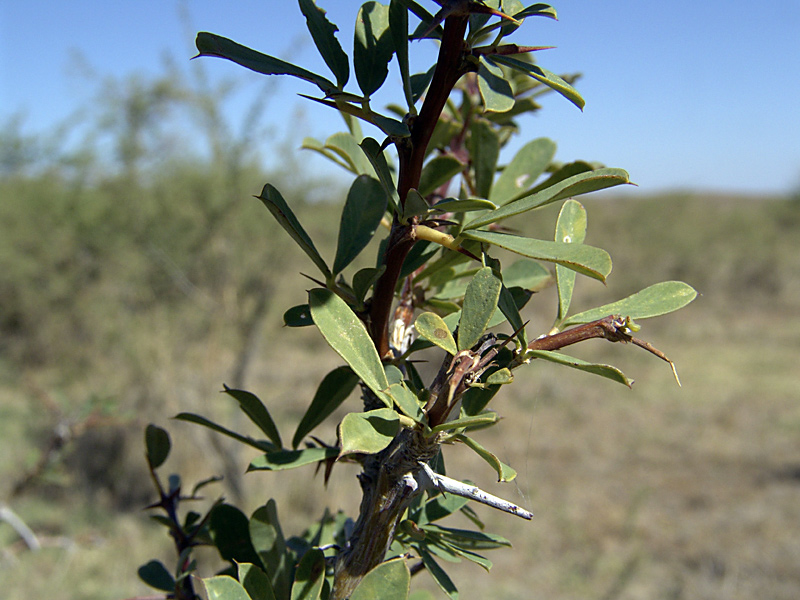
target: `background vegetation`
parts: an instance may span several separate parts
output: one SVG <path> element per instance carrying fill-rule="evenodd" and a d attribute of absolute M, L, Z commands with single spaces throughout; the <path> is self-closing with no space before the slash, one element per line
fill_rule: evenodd
<path fill-rule="evenodd" d="M 66 145 L 68 130 L 29 138 L 14 121 L 3 125 L 0 160 L 0 503 L 17 513 L 36 533 L 43 548 L 30 552 L 6 523 L 0 523 L 0 577 L 6 598 L 110 598 L 148 593 L 135 572 L 159 548 L 170 557 L 170 543 L 140 509 L 154 499 L 144 466 L 141 432 L 148 421 L 164 424 L 179 411 L 200 412 L 225 423 L 238 418 L 219 391 L 223 382 L 252 390 L 267 402 L 280 427 L 297 422 L 320 377 L 338 364 L 315 331 L 282 329 L 281 309 L 306 298 L 300 277 L 276 287 L 277 274 L 307 269 L 305 258 L 288 247 L 262 205 L 251 197 L 269 179 L 287 195 L 324 255 L 332 255 L 335 241 L 325 224 L 338 218 L 335 207 L 315 200 L 337 182 L 309 180 L 307 169 L 288 162 L 266 175 L 253 146 L 269 103 L 268 93 L 239 124 L 226 124 L 219 109 L 229 89 L 210 89 L 201 75 L 170 71 L 158 80 L 129 79 L 104 81 L 98 93 L 105 99 L 82 126 L 85 143 Z M 648 324 L 648 337 L 678 363 L 684 388 L 674 386 L 668 369 L 644 355 L 603 343 L 589 349 L 594 359 L 610 356 L 640 382 L 630 391 L 596 379 L 558 378 L 552 367 L 532 366 L 495 407 L 507 420 L 501 439 L 485 441 L 519 469 L 518 499 L 537 514 L 532 523 L 523 525 L 477 508 L 491 529 L 511 539 L 517 549 L 498 558 L 492 579 L 471 565 L 453 566 L 467 597 L 528 598 L 531 588 L 548 598 L 796 598 L 800 584 L 800 406 L 797 402 L 796 356 L 800 345 L 800 258 L 796 251 L 800 206 L 796 199 L 717 197 L 690 193 L 588 198 L 590 244 L 608 249 L 626 280 L 613 280 L 613 295 L 597 282 L 580 281 L 574 306 L 610 301 L 660 280 L 682 279 L 704 295 L 679 314 Z M 321 510 L 322 476 L 310 480 L 308 472 L 282 473 L 278 489 L 269 473 L 241 475 L 251 455 L 194 426 L 169 422 L 179 452 L 167 466 L 192 479 L 224 474 L 225 481 L 206 493 L 231 496 L 248 512 L 272 497 L 298 511 L 284 516 L 288 530 Z M 350 492 L 356 468 L 341 467 L 331 479 L 330 509 L 356 510 Z M 553 298 L 546 291 L 526 308 L 527 318 L 551 314 Z M 558 211 L 552 206 L 528 226 L 548 237 Z M 491 491 L 491 474 L 479 470 L 471 477 Z"/>

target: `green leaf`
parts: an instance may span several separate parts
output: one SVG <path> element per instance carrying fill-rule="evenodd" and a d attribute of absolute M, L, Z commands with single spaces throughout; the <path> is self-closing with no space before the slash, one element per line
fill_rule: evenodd
<path fill-rule="evenodd" d="M 575 161 L 562 166 L 552 173 L 548 178 L 529 190 L 529 193 L 535 193 L 567 179 L 575 175 L 595 170 L 601 167 L 584 161 Z"/>
<path fill-rule="evenodd" d="M 552 186 L 535 193 L 525 192 L 497 210 L 478 216 L 463 227 L 467 230 L 474 229 L 509 218 L 563 199 L 623 184 L 629 183 L 628 175 L 624 170 L 618 169 L 607 168 L 578 174 Z"/>
<path fill-rule="evenodd" d="M 203 426 L 260 450 L 263 452 L 267 452 L 277 449 L 273 444 L 265 440 L 255 440 L 247 436 L 242 435 L 223 427 L 199 415 L 184 412 L 175 416 L 174 419 L 197 424 Z"/>
<path fill-rule="evenodd" d="M 230 576 L 226 575 L 221 575 L 208 578 L 202 579 L 209 600 L 252 600 L 242 585 Z"/>
<path fill-rule="evenodd" d="M 457 588 L 447 574 L 435 560 L 428 551 L 421 547 L 418 547 L 421 558 L 427 570 L 445 594 L 452 600 L 457 600 L 459 596 Z"/>
<path fill-rule="evenodd" d="M 393 211 L 399 204 L 399 196 L 392 175 L 391 171 L 379 143 L 372 138 L 366 138 L 361 142 L 360 147 L 372 165 L 385 192 L 389 199 L 389 203 Z"/>
<path fill-rule="evenodd" d="M 336 351 L 371 390 L 391 408 L 391 400 L 384 392 L 388 386 L 384 369 L 374 345 L 362 322 L 342 299 L 326 289 L 311 289 L 309 293 L 309 303 L 314 321 L 329 345 Z"/>
<path fill-rule="evenodd" d="M 578 92 L 569 84 L 560 77 L 535 64 L 522 61 L 508 56 L 493 55 L 488 58 L 487 62 L 499 63 L 526 74 L 552 89 L 567 99 L 580 109 L 583 110 L 585 102 Z"/>
<path fill-rule="evenodd" d="M 308 235 L 278 190 L 270 184 L 266 184 L 261 193 L 257 198 L 261 200 L 279 223 L 311 259 L 327 279 L 331 277 L 330 271 Z"/>
<path fill-rule="evenodd" d="M 538 138 L 524 145 L 515 155 L 510 162 L 503 170 L 492 187 L 488 198 L 497 205 L 503 205 L 516 198 L 533 186 L 536 181 L 544 172 L 554 157 L 556 150 L 556 144 L 548 138 Z"/>
<path fill-rule="evenodd" d="M 171 445 L 170 439 L 167 431 L 153 424 L 149 424 L 146 429 L 145 434 L 145 442 L 147 459 L 151 469 L 155 469 L 161 466 L 165 461 L 170 453 Z"/>
<path fill-rule="evenodd" d="M 690 285 L 677 281 L 669 281 L 655 284 L 622 300 L 593 309 L 571 316 L 563 322 L 562 326 L 582 324 L 603 318 L 609 315 L 619 315 L 629 317 L 634 320 L 658 316 L 678 310 L 693 301 L 698 294 Z"/>
<path fill-rule="evenodd" d="M 325 98 L 317 98 L 303 94 L 298 95 L 302 97 L 336 110 L 342 115 L 351 115 L 374 125 L 383 131 L 386 135 L 399 136 L 401 137 L 410 135 L 408 127 L 404 122 L 377 113 L 362 105 L 354 105 L 344 99 L 341 94 L 335 95 L 337 99 L 333 100 Z M 359 98 L 351 98 L 349 99 L 354 101 Z"/>
<path fill-rule="evenodd" d="M 501 385 L 494 385 L 481 388 L 475 387 L 469 388 L 462 397 L 462 410 L 465 415 L 480 415 L 484 409 L 500 389 Z"/>
<path fill-rule="evenodd" d="M 313 447 L 300 450 L 282 450 L 270 452 L 253 459 L 247 469 L 248 472 L 257 470 L 276 471 L 288 470 L 316 463 L 334 457 L 338 456 L 338 448 Z"/>
<path fill-rule="evenodd" d="M 327 374 L 317 388 L 315 395 L 308 409 L 301 420 L 292 439 L 292 447 L 296 449 L 303 439 L 337 409 L 352 392 L 359 380 L 358 376 L 347 365 L 335 369 Z"/>
<path fill-rule="evenodd" d="M 457 213 L 487 210 L 494 210 L 498 206 L 488 200 L 481 198 L 467 198 L 463 199 L 453 198 L 447 198 L 431 206 L 431 209 L 436 211 Z"/>
<path fill-rule="evenodd" d="M 275 501 L 271 498 L 266 504 L 255 511 L 251 517 L 249 527 L 251 541 L 270 580 L 276 598 L 288 598 L 289 594 L 291 581 L 289 572 L 292 566 L 287 556 L 287 549 L 285 539 L 280 525 Z"/>
<path fill-rule="evenodd" d="M 353 172 L 353 167 L 349 161 L 343 159 L 339 154 L 312 137 L 305 137 L 301 144 L 301 148 L 311 150 L 318 153 L 339 166 L 349 171 Z"/>
<path fill-rule="evenodd" d="M 478 196 L 485 198 L 489 196 L 495 174 L 500 148 L 500 140 L 498 134 L 487 119 L 476 118 L 472 122 L 470 128 L 470 153 L 475 174 L 475 188 Z"/>
<path fill-rule="evenodd" d="M 386 448 L 398 432 L 400 427 L 398 413 L 388 407 L 360 413 L 348 413 L 339 425 L 339 436 L 341 443 L 340 457 L 355 453 L 374 454 Z"/>
<path fill-rule="evenodd" d="M 353 293 L 359 302 L 363 302 L 368 292 L 386 270 L 386 265 L 382 265 L 378 268 L 368 267 L 361 269 L 354 274 L 352 282 Z"/>
<path fill-rule="evenodd" d="M 241 409 L 260 430 L 279 448 L 282 446 L 280 435 L 275 424 L 263 402 L 256 396 L 249 392 L 242 390 L 232 389 L 224 385 L 224 392 L 238 401 Z"/>
<path fill-rule="evenodd" d="M 524 323 L 517 307 L 514 296 L 507 286 L 503 284 L 498 301 L 498 307 L 516 333 L 520 347 L 527 347 L 527 339 L 525 331 Z"/>
<path fill-rule="evenodd" d="M 345 132 L 339 132 L 332 135 L 326 140 L 324 148 L 333 152 L 344 161 L 351 172 L 357 175 L 366 175 L 375 176 L 375 170 L 368 158 L 364 153 L 356 137 L 349 133 Z"/>
<path fill-rule="evenodd" d="M 540 264 L 532 260 L 523 259 L 515 262 L 502 271 L 504 285 L 508 288 L 518 287 L 530 291 L 537 292 L 542 290 L 552 283 L 552 276 L 550 272 Z"/>
<path fill-rule="evenodd" d="M 291 592 L 291 600 L 319 600 L 325 578 L 325 559 L 323 551 L 318 548 L 312 548 L 303 555 L 297 568 L 294 581 Z"/>
<path fill-rule="evenodd" d="M 499 419 L 499 415 L 494 412 L 487 412 L 476 415 L 458 418 L 438 425 L 431 430 L 435 433 L 463 428 L 467 429 L 482 426 L 490 425 L 496 423 Z"/>
<path fill-rule="evenodd" d="M 610 256 L 603 250 L 582 244 L 577 245 L 531 239 L 504 233 L 483 231 L 468 231 L 461 234 L 465 237 L 497 246 L 527 257 L 563 265 L 587 276 L 603 281 L 610 274 L 612 266 Z"/>
<path fill-rule="evenodd" d="M 326 78 L 274 57 L 260 53 L 224 37 L 205 32 L 199 32 L 196 38 L 196 46 L 199 52 L 199 56 L 208 56 L 224 58 L 256 72 L 268 75 L 289 75 L 314 83 L 327 96 L 334 95 L 338 90 L 337 86 Z"/>
<path fill-rule="evenodd" d="M 159 590 L 174 593 L 175 589 L 176 583 L 173 577 L 163 564 L 160 561 L 152 560 L 147 563 L 139 567 L 137 572 L 139 577 L 143 582 L 152 587 Z"/>
<path fill-rule="evenodd" d="M 454 356 L 459 352 L 452 334 L 442 318 L 437 314 L 430 312 L 424 312 L 418 316 L 415 322 L 415 328 L 419 335 Z"/>
<path fill-rule="evenodd" d="M 421 526 L 422 529 L 436 533 L 440 535 L 449 543 L 462 549 L 477 550 L 488 550 L 503 547 L 511 547 L 511 543 L 505 538 L 501 536 L 480 531 L 451 528 L 445 527 L 438 525 L 426 525 Z"/>
<path fill-rule="evenodd" d="M 498 457 L 489 451 L 476 441 L 463 434 L 457 434 L 456 439 L 470 448 L 491 466 L 497 473 L 499 482 L 509 482 L 516 478 L 517 473 L 514 469 L 500 461 Z"/>
<path fill-rule="evenodd" d="M 432 80 L 435 69 L 435 65 L 432 65 L 429 70 L 424 73 L 417 73 L 410 76 L 412 91 L 412 98 L 414 102 L 418 101 L 426 91 Z"/>
<path fill-rule="evenodd" d="M 561 209 L 557 220 L 555 236 L 555 242 L 582 244 L 585 239 L 587 224 L 587 214 L 583 206 L 577 201 L 570 199 L 565 202 Z M 574 289 L 576 274 L 575 270 L 556 265 L 556 282 L 559 302 L 557 319 L 561 321 L 565 318 L 568 312 Z"/>
<path fill-rule="evenodd" d="M 430 208 L 425 200 L 415 188 L 410 188 L 407 194 L 402 216 L 403 223 L 408 223 L 411 217 L 425 215 L 429 212 Z"/>
<path fill-rule="evenodd" d="M 467 503 L 469 499 L 451 494 L 439 494 L 428 500 L 421 508 L 419 514 L 414 517 L 419 526 L 442 519 L 462 509 Z"/>
<path fill-rule="evenodd" d="M 487 376 L 486 381 L 486 385 L 505 385 L 513 382 L 514 378 L 512 373 L 509 369 L 504 367 L 494 372 Z"/>
<path fill-rule="evenodd" d="M 334 260 L 333 273 L 337 274 L 350 264 L 367 245 L 374 235 L 383 217 L 387 204 L 387 197 L 379 181 L 366 175 L 361 175 L 354 180 L 347 197 L 341 218 L 336 255 Z"/>
<path fill-rule="evenodd" d="M 601 376 L 625 385 L 630 388 L 634 380 L 629 379 L 617 368 L 609 365 L 590 363 L 583 360 L 552 351 L 538 350 L 530 350 L 526 352 L 526 357 L 538 358 Z"/>
<path fill-rule="evenodd" d="M 283 314 L 283 320 L 286 327 L 304 327 L 313 325 L 313 321 L 311 317 L 310 308 L 308 304 L 303 304 L 292 307 Z"/>
<path fill-rule="evenodd" d="M 426 163 L 422 170 L 418 190 L 421 196 L 425 197 L 437 190 L 442 185 L 448 182 L 454 177 L 464 170 L 465 165 L 456 158 L 449 155 L 445 155 L 435 157 Z"/>
<path fill-rule="evenodd" d="M 389 17 L 390 29 L 404 91 L 409 111 L 415 114 L 413 93 L 411 85 L 409 66 L 408 45 L 408 11 L 403 0 L 391 0 L 389 7 Z"/>
<path fill-rule="evenodd" d="M 511 85 L 505 77 L 500 67 L 487 60 L 485 56 L 480 56 L 477 76 L 479 89 L 484 105 L 486 111 L 490 112 L 503 113 L 513 108 L 515 101 Z"/>
<path fill-rule="evenodd" d="M 499 278 L 495 275 L 490 267 L 484 267 L 477 272 L 468 286 L 465 294 L 461 316 L 459 321 L 458 342 L 459 351 L 467 350 L 473 347 L 480 339 L 497 307 L 502 284 Z"/>
<path fill-rule="evenodd" d="M 405 600 L 409 594 L 411 576 L 405 558 L 401 557 L 384 562 L 370 570 L 358 585 L 350 597 L 350 600 Z"/>
<path fill-rule="evenodd" d="M 426 419 L 416 395 L 402 382 L 390 385 L 389 391 L 395 402 L 395 406 L 405 415 L 418 423 L 425 423 Z"/>
<path fill-rule="evenodd" d="M 314 42 L 323 59 L 336 78 L 338 88 L 343 89 L 349 78 L 349 65 L 347 57 L 335 35 L 338 30 L 337 26 L 328 21 L 325 11 L 317 7 L 314 0 L 299 0 L 299 6 L 307 21 L 307 26 Z"/>
<path fill-rule="evenodd" d="M 259 563 L 259 558 L 251 542 L 249 528 L 249 519 L 237 508 L 228 504 L 219 504 L 212 509 L 208 523 L 209 533 L 220 555 L 223 560 L 240 562 Z"/>
<path fill-rule="evenodd" d="M 389 25 L 389 7 L 371 1 L 365 3 L 359 10 L 356 22 L 353 59 L 356 77 L 360 88 L 366 97 L 371 96 L 384 82 L 388 74 L 388 64 L 392 57 L 394 46 Z"/>
<path fill-rule="evenodd" d="M 237 563 L 238 575 L 238 579 L 252 600 L 276 600 L 270 579 L 262 569 L 255 565 L 250 563 Z"/>

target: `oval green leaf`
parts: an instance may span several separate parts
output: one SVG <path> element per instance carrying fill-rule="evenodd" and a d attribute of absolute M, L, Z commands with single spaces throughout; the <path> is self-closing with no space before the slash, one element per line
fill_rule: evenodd
<path fill-rule="evenodd" d="M 276 598 L 288 598 L 291 584 L 290 572 L 294 564 L 294 559 L 289 560 L 285 539 L 278 516 L 275 500 L 270 499 L 265 505 L 257 509 L 251 516 L 249 527 L 251 541 L 271 582 Z"/>
<path fill-rule="evenodd" d="M 494 412 L 487 412 L 476 415 L 464 417 L 452 420 L 438 425 L 431 430 L 435 433 L 437 432 L 464 428 L 482 427 L 496 423 L 499 419 L 499 415 Z"/>
<path fill-rule="evenodd" d="M 561 209 L 557 220 L 555 236 L 555 242 L 581 244 L 585 239 L 587 224 L 587 216 L 585 208 L 577 201 L 570 199 L 565 202 Z M 559 303 L 557 320 L 563 320 L 567 315 L 573 294 L 576 275 L 575 271 L 556 264 L 556 281 Z"/>
<path fill-rule="evenodd" d="M 208 428 L 218 433 L 220 433 L 247 445 L 251 446 L 264 452 L 275 450 L 276 448 L 273 444 L 265 440 L 256 440 L 248 436 L 245 436 L 217 424 L 199 415 L 184 412 L 173 417 L 177 420 L 194 423 Z"/>
<path fill-rule="evenodd" d="M 696 298 L 697 292 L 686 283 L 678 281 L 669 281 L 655 284 L 621 300 L 571 316 L 563 322 L 561 326 L 568 326 L 591 322 L 609 315 L 621 315 L 635 320 L 648 318 L 663 315 L 677 310 L 687 305 Z"/>
<path fill-rule="evenodd" d="M 489 451 L 476 441 L 463 434 L 458 434 L 455 438 L 470 448 L 489 464 L 497 473 L 499 482 L 510 482 L 516 477 L 517 473 L 514 469 L 500 461 L 498 457 Z"/>
<path fill-rule="evenodd" d="M 237 563 L 238 579 L 252 600 L 276 600 L 270 579 L 263 570 L 259 567 L 250 563 Z"/>
<path fill-rule="evenodd" d="M 532 260 L 523 259 L 513 263 L 502 271 L 504 285 L 508 288 L 518 287 L 528 291 L 537 292 L 542 290 L 552 283 L 552 274 L 544 267 L 539 263 Z"/>
<path fill-rule="evenodd" d="M 334 457 L 338 455 L 338 448 L 313 447 L 300 450 L 282 450 L 268 453 L 253 459 L 248 467 L 248 471 L 264 470 L 269 471 L 279 471 L 292 469 L 316 463 Z"/>
<path fill-rule="evenodd" d="M 391 401 L 384 392 L 388 386 L 384 369 L 374 345 L 362 322 L 342 299 L 327 289 L 311 289 L 309 293 L 309 303 L 313 320 L 328 343 L 345 361 L 367 386 L 390 407 Z"/>
<path fill-rule="evenodd" d="M 405 559 L 401 557 L 381 563 L 368 572 L 350 596 L 350 600 L 405 600 L 409 594 L 411 576 Z"/>
<path fill-rule="evenodd" d="M 270 184 L 266 184 L 257 198 L 262 201 L 278 222 L 305 252 L 327 279 L 331 276 L 330 271 L 308 235 L 278 190 Z"/>
<path fill-rule="evenodd" d="M 619 369 L 610 365 L 592 363 L 560 353 L 552 351 L 538 350 L 529 350 L 524 356 L 534 358 L 538 358 L 566 366 L 589 373 L 598 375 L 630 387 L 631 387 L 634 381 L 623 374 Z"/>
<path fill-rule="evenodd" d="M 387 197 L 379 181 L 367 175 L 361 175 L 355 179 L 349 191 L 341 217 L 337 248 L 333 266 L 333 273 L 337 274 L 350 264 L 367 245 L 374 235 L 383 217 L 387 204 Z"/>
<path fill-rule="evenodd" d="M 426 423 L 425 415 L 416 396 L 403 382 L 390 385 L 389 391 L 395 402 L 395 406 L 405 415 L 418 423 Z"/>
<path fill-rule="evenodd" d="M 497 210 L 478 216 L 463 227 L 467 230 L 476 229 L 492 223 L 496 223 L 503 220 L 563 199 L 623 184 L 630 183 L 627 172 L 620 169 L 604 168 L 578 174 L 568 178 L 559 183 L 534 193 L 525 192 Z"/>
<path fill-rule="evenodd" d="M 512 252 L 535 259 L 559 264 L 593 278 L 603 281 L 610 274 L 612 266 L 610 256 L 603 250 L 582 244 L 577 245 L 531 239 L 504 233 L 483 231 L 468 231 L 461 234 L 465 237 L 504 248 Z"/>
<path fill-rule="evenodd" d="M 452 334 L 442 318 L 437 314 L 430 312 L 426 312 L 419 315 L 415 322 L 415 328 L 420 336 L 454 356 L 458 352 L 458 348 Z"/>
<path fill-rule="evenodd" d="M 366 97 L 371 96 L 384 82 L 388 74 L 388 64 L 392 57 L 394 46 L 389 25 L 389 7 L 375 2 L 371 1 L 365 3 L 358 12 L 355 29 L 355 36 L 353 58 L 356 77 L 359 86 Z"/>
<path fill-rule="evenodd" d="M 145 434 L 145 443 L 147 455 L 147 459 L 151 469 L 155 469 L 161 466 L 165 461 L 170 453 L 171 445 L 170 439 L 167 431 L 153 424 L 149 424 L 146 429 Z"/>
<path fill-rule="evenodd" d="M 335 35 L 338 30 L 336 25 L 327 20 L 326 11 L 316 6 L 315 0 L 299 0 L 299 6 L 307 21 L 307 26 L 314 42 L 323 59 L 336 78 L 338 87 L 343 89 L 349 78 L 349 65 L 348 58 Z"/>
<path fill-rule="evenodd" d="M 498 66 L 486 60 L 485 56 L 480 56 L 477 76 L 479 89 L 480 94 L 487 112 L 503 113 L 513 108 L 515 101 L 513 92 L 510 84 L 504 76 L 502 69 Z"/>
<path fill-rule="evenodd" d="M 488 197 L 491 201 L 498 205 L 505 204 L 531 188 L 552 161 L 556 151 L 556 144 L 548 138 L 538 138 L 526 144 L 520 149 L 501 173 L 494 184 Z"/>
<path fill-rule="evenodd" d="M 456 158 L 448 155 L 435 157 L 426 163 L 422 170 L 419 183 L 418 192 L 424 197 L 432 193 L 442 185 L 447 182 L 464 170 L 465 165 Z"/>
<path fill-rule="evenodd" d="M 266 407 L 260 399 L 252 393 L 242 390 L 233 389 L 224 385 L 224 392 L 237 400 L 242 410 L 259 429 L 279 448 L 282 446 L 280 435 L 276 426 Z"/>
<path fill-rule="evenodd" d="M 159 590 L 174 593 L 176 583 L 173 577 L 163 564 L 160 561 L 152 560 L 147 563 L 139 567 L 137 573 L 141 580 L 148 585 Z"/>
<path fill-rule="evenodd" d="M 361 413 L 351 413 L 345 416 L 339 426 L 339 434 L 341 445 L 340 457 L 355 453 L 374 454 L 386 448 L 398 432 L 400 427 L 398 413 L 389 408 L 383 408 Z"/>
<path fill-rule="evenodd" d="M 295 577 L 291 592 L 291 600 L 319 600 L 325 578 L 325 559 L 323 551 L 318 548 L 310 548 L 303 556 L 296 570 Z"/>
<path fill-rule="evenodd" d="M 502 284 L 500 280 L 494 273 L 490 267 L 484 267 L 477 272 L 468 285 L 465 294 L 461 316 L 459 321 L 458 340 L 458 350 L 463 351 L 471 348 L 479 341 L 485 330 L 497 307 Z"/>
<path fill-rule="evenodd" d="M 451 212 L 455 213 L 468 212 L 484 210 L 494 210 L 498 206 L 488 200 L 481 198 L 469 198 L 463 199 L 451 198 L 447 198 L 435 204 L 430 209 L 442 212 Z"/>
<path fill-rule="evenodd" d="M 258 563 L 259 559 L 250 539 L 249 520 L 238 508 L 228 504 L 219 504 L 212 509 L 208 522 L 209 533 L 222 559 L 239 562 Z"/>
<path fill-rule="evenodd" d="M 475 118 L 470 125 L 469 149 L 474 171 L 475 187 L 478 196 L 485 198 L 489 196 L 492 187 L 500 151 L 500 139 L 498 133 L 488 120 L 480 118 Z"/>
<path fill-rule="evenodd" d="M 303 304 L 292 307 L 285 312 L 283 316 L 284 325 L 288 327 L 304 327 L 313 325 L 313 321 L 311 317 L 310 309 L 308 304 Z"/>
<path fill-rule="evenodd" d="M 306 436 L 310 433 L 346 400 L 358 383 L 358 377 L 350 367 L 338 367 L 326 375 L 317 388 L 314 398 L 300 422 L 292 438 L 292 447 L 297 448 Z"/>
<path fill-rule="evenodd" d="M 326 96 L 332 95 L 338 91 L 337 86 L 326 78 L 274 57 L 260 53 L 224 37 L 206 32 L 199 32 L 196 38 L 196 46 L 199 52 L 199 56 L 208 56 L 224 58 L 256 72 L 268 75 L 290 75 L 311 82 L 318 86 Z"/>
<path fill-rule="evenodd" d="M 304 438 L 337 409 L 352 392 L 358 382 L 358 377 L 349 366 L 343 366 L 335 369 L 327 374 L 320 383 L 311 404 L 298 425 L 292 440 L 292 448 L 297 448 Z"/>
<path fill-rule="evenodd" d="M 221 575 L 208 578 L 202 580 L 209 600 L 251 600 L 250 596 L 239 582 L 227 575 Z"/>
<path fill-rule="evenodd" d="M 536 64 L 525 62 L 508 56 L 494 55 L 489 57 L 487 62 L 492 62 L 502 64 L 524 73 L 549 87 L 567 99 L 580 109 L 583 110 L 585 102 L 578 92 L 569 84 L 560 77 Z"/>
<path fill-rule="evenodd" d="M 348 169 L 356 175 L 366 175 L 375 176 L 375 170 L 370 161 L 363 151 L 357 139 L 351 134 L 347 132 L 338 132 L 329 137 L 326 141 L 324 148 L 334 153 L 346 164 Z"/>

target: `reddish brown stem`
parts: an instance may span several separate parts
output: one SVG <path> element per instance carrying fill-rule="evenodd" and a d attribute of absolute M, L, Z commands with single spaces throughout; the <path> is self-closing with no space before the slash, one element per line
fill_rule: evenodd
<path fill-rule="evenodd" d="M 445 20 L 444 30 L 437 64 L 428 93 L 419 114 L 412 122 L 410 139 L 400 139 L 396 144 L 399 158 L 398 193 L 402 209 L 409 190 L 418 186 L 428 143 L 451 91 L 461 75 L 464 46 L 464 38 L 468 21 L 468 15 L 453 15 Z M 415 241 L 414 224 L 403 224 L 395 217 L 387 246 L 384 262 L 386 270 L 376 283 L 370 311 L 370 325 L 371 335 L 379 355 L 383 358 L 390 357 L 389 336 L 389 323 L 394 295 L 403 262 Z"/>

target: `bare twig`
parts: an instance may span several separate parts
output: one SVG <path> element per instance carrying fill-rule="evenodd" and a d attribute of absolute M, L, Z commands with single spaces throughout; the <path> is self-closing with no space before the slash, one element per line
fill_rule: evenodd
<path fill-rule="evenodd" d="M 36 551 L 40 549 L 41 545 L 36 535 L 14 511 L 5 504 L 0 507 L 0 521 L 4 521 L 10 525 L 23 540 L 30 550 Z"/>
<path fill-rule="evenodd" d="M 473 485 L 467 484 L 437 473 L 432 470 L 428 464 L 422 462 L 419 474 L 422 487 L 434 488 L 444 492 L 467 498 L 494 508 L 520 517 L 530 521 L 533 517 L 532 513 L 511 502 L 488 493 Z"/>

